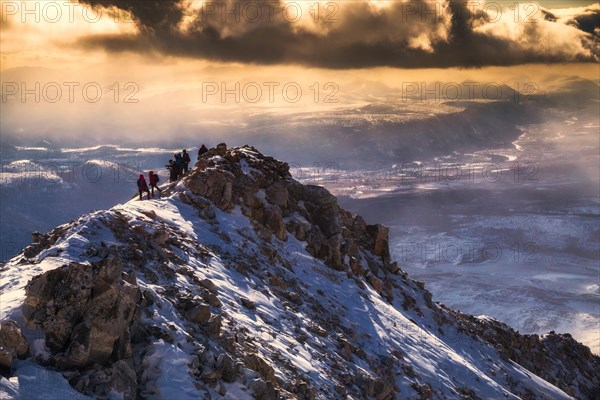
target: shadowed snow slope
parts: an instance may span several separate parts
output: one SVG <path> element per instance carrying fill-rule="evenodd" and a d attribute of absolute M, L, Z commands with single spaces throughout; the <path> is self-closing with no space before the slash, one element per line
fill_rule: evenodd
<path fill-rule="evenodd" d="M 0 369 L 0 398 L 87 398 L 99 396 L 130 399 L 427 399 L 431 398 L 536 399 L 594 398 L 600 386 L 600 359 L 568 335 L 523 336 L 493 319 L 472 317 L 434 303 L 423 284 L 409 278 L 389 257 L 387 227 L 372 225 L 340 208 L 335 197 L 321 187 L 300 184 L 290 176 L 287 164 L 261 154 L 250 146 L 232 149 L 221 144 L 201 157 L 192 172 L 180 182 L 165 186 L 161 200 L 135 201 L 93 213 L 34 238 L 34 243 L 0 269 Z"/>

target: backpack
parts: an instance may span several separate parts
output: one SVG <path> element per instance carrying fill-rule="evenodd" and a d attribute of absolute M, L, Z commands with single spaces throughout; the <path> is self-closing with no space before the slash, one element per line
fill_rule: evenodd
<path fill-rule="evenodd" d="M 153 175 L 154 181 L 154 183 L 157 184 L 160 180 L 159 176 L 156 174 Z"/>
<path fill-rule="evenodd" d="M 186 152 L 183 156 L 183 158 L 184 162 L 189 163 L 191 160 L 189 154 Z"/>

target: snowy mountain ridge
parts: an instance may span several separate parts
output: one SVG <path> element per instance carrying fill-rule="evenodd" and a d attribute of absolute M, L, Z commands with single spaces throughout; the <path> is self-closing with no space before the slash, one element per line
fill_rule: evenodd
<path fill-rule="evenodd" d="M 160 200 L 132 201 L 108 210 L 87 214 L 46 234 L 35 234 L 33 244 L 0 268 L 0 398 L 58 398 L 237 399 L 506 399 L 595 399 L 600 389 L 600 359 L 567 334 L 521 335 L 493 319 L 466 315 L 433 302 L 423 283 L 412 280 L 390 259 L 387 227 L 369 224 L 339 207 L 336 198 L 322 187 L 301 184 L 290 176 L 288 164 L 265 156 L 250 146 L 228 149 L 221 144 L 201 157 L 192 172 L 178 183 L 166 185 Z"/>

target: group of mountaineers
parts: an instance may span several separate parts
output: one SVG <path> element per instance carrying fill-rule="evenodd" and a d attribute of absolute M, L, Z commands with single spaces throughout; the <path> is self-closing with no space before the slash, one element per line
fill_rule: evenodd
<path fill-rule="evenodd" d="M 174 182 L 181 178 L 189 172 L 189 163 L 192 161 L 186 149 L 183 149 L 181 153 L 174 154 L 174 159 L 170 159 L 165 166 L 169 172 L 169 182 Z M 142 200 L 144 193 L 147 193 L 147 199 L 154 198 L 155 188 L 158 192 L 158 198 L 163 190 L 158 187 L 160 180 L 159 176 L 152 171 L 148 171 L 148 181 L 146 181 L 143 173 L 139 175 L 137 182 L 139 196 L 139 200 Z M 209 150 L 203 143 L 198 152 L 198 158 Z"/>

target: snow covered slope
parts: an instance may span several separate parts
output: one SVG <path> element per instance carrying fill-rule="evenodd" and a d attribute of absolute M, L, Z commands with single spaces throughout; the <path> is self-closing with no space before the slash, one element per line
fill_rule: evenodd
<path fill-rule="evenodd" d="M 51 161 L 42 161 L 20 160 L 3 163 L 0 175 L 0 194 L 2 202 L 0 213 L 0 231 L 2 235 L 2 247 L 0 251 L 0 258 L 4 261 L 17 254 L 31 241 L 31 232 L 48 230 L 92 210 L 110 207 L 128 198 L 136 191 L 135 182 L 140 171 L 125 164 L 102 160 L 92 159 L 84 161 L 75 161 L 64 158 Z"/>
<path fill-rule="evenodd" d="M 222 144 L 201 157 L 189 177 L 165 187 L 161 200 L 133 201 L 106 211 L 91 212 L 42 236 L 0 269 L 0 367 L 0 398 L 91 398 L 101 395 L 111 398 L 180 399 L 441 399 L 445 398 L 488 399 L 593 399 L 600 386 L 600 359 L 568 335 L 523 336 L 493 319 L 469 316 L 434 303 L 423 284 L 409 278 L 389 257 L 387 227 L 372 225 L 340 208 L 335 197 L 321 187 L 300 184 L 290 176 L 288 166 L 247 146 L 228 150 Z"/>

